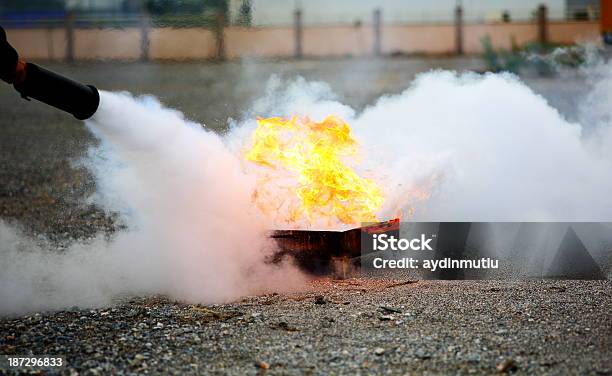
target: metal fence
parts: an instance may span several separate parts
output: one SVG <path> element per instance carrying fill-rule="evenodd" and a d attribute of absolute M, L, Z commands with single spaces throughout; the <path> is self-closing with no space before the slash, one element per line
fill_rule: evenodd
<path fill-rule="evenodd" d="M 0 25 L 7 28 L 45 28 L 64 27 L 68 19 L 72 17 L 73 26 L 79 28 L 121 28 L 138 26 L 145 17 L 151 26 L 158 27 L 200 27 L 211 28 L 217 25 L 218 21 L 216 15 L 206 14 L 179 14 L 157 15 L 153 16 L 142 13 L 134 12 L 102 12 L 62 11 L 61 12 L 17 13 L 0 15 Z"/>
<path fill-rule="evenodd" d="M 63 27 L 71 16 L 74 27 L 83 28 L 119 28 L 137 26 L 145 18 L 150 25 L 156 27 L 195 27 L 214 28 L 221 23 L 231 25 L 245 25 L 234 8 L 222 15 L 221 22 L 217 13 L 148 15 L 134 11 L 94 11 L 90 10 L 25 12 L 0 12 L 0 25 L 7 28 L 48 28 Z M 382 9 L 381 20 L 384 24 L 424 24 L 454 23 L 455 7 L 443 10 L 419 11 L 407 7 L 391 12 Z M 371 24 L 373 8 L 358 12 L 322 11 L 305 8 L 301 10 L 303 26 L 334 25 L 350 25 Z M 472 6 L 463 6 L 463 21 L 468 23 L 507 22 L 534 22 L 537 16 L 537 7 L 513 9 L 509 12 L 502 9 L 495 11 L 486 11 L 481 8 Z M 279 9 L 254 9 L 250 26 L 262 27 L 269 26 L 289 26 L 293 24 L 295 8 L 289 6 Z M 599 8 L 581 9 L 549 8 L 548 17 L 551 21 L 562 20 L 597 20 L 599 16 Z"/>

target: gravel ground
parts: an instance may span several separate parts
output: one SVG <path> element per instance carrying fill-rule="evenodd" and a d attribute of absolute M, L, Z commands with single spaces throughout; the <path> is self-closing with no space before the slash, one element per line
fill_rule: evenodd
<path fill-rule="evenodd" d="M 0 319 L 0 354 L 54 354 L 67 356 L 69 367 L 63 373 L 107 374 L 111 373 L 194 374 L 214 373 L 331 374 L 407 373 L 452 374 L 513 372 L 528 374 L 612 374 L 612 288 L 610 281 L 422 281 L 406 284 L 404 280 L 361 279 L 338 281 L 325 279 L 312 282 L 307 293 L 250 297 L 236 303 L 203 307 L 188 305 L 158 297 L 126 299 L 109 308 L 68 311 Z M 51 68 L 105 89 L 157 94 L 166 103 L 218 131 L 224 131 L 227 117 L 239 117 L 253 98 L 263 95 L 269 74 L 279 72 L 286 76 L 299 75 L 329 82 L 343 101 L 361 109 L 383 93 L 395 93 L 405 88 L 416 73 L 436 67 L 479 69 L 482 64 L 476 60 L 388 60 L 378 61 L 326 61 L 208 64 L 117 64 L 51 65 Z M 0 220 L 17 224 L 33 235 L 41 234 L 57 243 L 86 238 L 100 232 L 112 233 L 119 227 L 111 213 L 105 213 L 84 200 L 96 187 L 88 172 L 75 164 L 95 141 L 80 122 L 38 103 L 22 101 L 9 86 L 0 85 Z M 573 97 L 583 89 L 577 83 L 533 79 L 530 84 L 571 118 Z"/>
<path fill-rule="evenodd" d="M 66 356 L 69 367 L 62 373 L 105 374 L 117 373 L 184 374 L 372 374 L 488 374 L 503 373 L 563 375 L 609 375 L 612 371 L 612 289 L 609 281 L 422 281 L 411 283 L 406 281 L 354 279 L 338 281 L 324 279 L 313 281 L 307 293 L 248 297 L 238 302 L 204 307 L 171 302 L 163 298 L 134 299 L 111 308 L 38 314 L 0 322 L 0 354 L 61 354 Z"/>

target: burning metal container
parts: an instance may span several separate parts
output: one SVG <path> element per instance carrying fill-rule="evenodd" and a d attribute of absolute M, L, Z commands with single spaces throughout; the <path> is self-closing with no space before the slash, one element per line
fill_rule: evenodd
<path fill-rule="evenodd" d="M 271 233 L 270 237 L 275 240 L 279 249 L 273 257 L 272 262 L 279 262 L 287 257 L 292 258 L 301 269 L 313 275 L 326 275 L 331 274 L 344 278 L 354 263 L 358 263 L 363 255 L 372 252 L 369 246 L 362 243 L 365 237 L 374 234 L 384 234 L 399 236 L 399 218 L 385 222 L 375 223 L 344 231 L 289 230 L 276 230 Z"/>

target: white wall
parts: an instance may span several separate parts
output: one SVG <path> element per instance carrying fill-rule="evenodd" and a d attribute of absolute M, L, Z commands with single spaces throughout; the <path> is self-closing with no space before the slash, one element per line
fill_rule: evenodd
<path fill-rule="evenodd" d="M 255 25 L 288 25 L 292 23 L 293 11 L 299 6 L 303 11 L 303 21 L 305 25 L 348 23 L 359 21 L 370 24 L 372 11 L 375 7 L 382 9 L 384 21 L 394 23 L 411 22 L 450 22 L 453 18 L 453 12 L 458 0 L 300 0 L 252 0 L 253 8 L 253 21 Z M 513 19 L 527 19 L 539 4 L 547 4 L 552 18 L 558 18 L 563 15 L 565 4 L 564 0 L 462 0 L 465 13 L 466 21 L 482 21 L 504 10 L 509 10 Z"/>

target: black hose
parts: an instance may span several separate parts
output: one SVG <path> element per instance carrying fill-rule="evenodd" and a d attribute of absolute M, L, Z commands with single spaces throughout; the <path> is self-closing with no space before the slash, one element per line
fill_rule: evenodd
<path fill-rule="evenodd" d="M 99 105 L 100 100 L 98 91 L 94 86 L 82 84 L 31 63 L 26 63 L 20 59 L 16 50 L 8 43 L 4 29 L 0 28 L 0 79 L 13 84 L 16 90 L 26 99 L 33 98 L 49 105 L 70 113 L 78 119 L 83 120 L 93 116 Z"/>
<path fill-rule="evenodd" d="M 14 87 L 25 99 L 32 98 L 72 114 L 78 119 L 82 120 L 90 118 L 96 112 L 100 100 L 98 91 L 94 86 L 81 84 L 31 63 L 27 63 L 25 78 L 21 83 L 15 83 Z"/>

